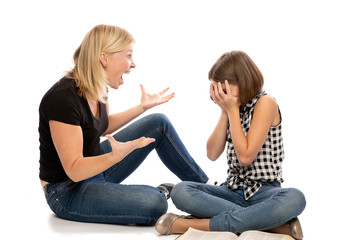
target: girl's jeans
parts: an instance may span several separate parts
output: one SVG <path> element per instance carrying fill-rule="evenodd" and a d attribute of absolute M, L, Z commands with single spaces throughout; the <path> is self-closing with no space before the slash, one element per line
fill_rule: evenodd
<path fill-rule="evenodd" d="M 60 183 L 50 183 L 45 186 L 45 195 L 48 203 L 53 212 L 62 218 L 76 221 L 127 224 L 153 225 L 162 214 L 166 213 L 168 205 L 166 197 L 157 189 L 153 187 L 144 185 L 123 185 L 119 184 L 131 174 L 144 160 L 151 151 L 155 149 L 161 160 L 167 167 L 171 171 L 184 181 L 207 182 L 208 178 L 190 155 L 181 141 L 172 125 L 166 116 L 162 114 L 151 114 L 133 123 L 124 129 L 115 134 L 114 137 L 117 141 L 123 142 L 135 139 L 143 136 L 155 138 L 156 141 L 143 148 L 135 150 L 118 163 L 102 173 L 89 179 L 79 182 L 74 182 L 70 180 Z M 110 143 L 106 140 L 101 143 L 102 154 L 107 153 L 111 151 Z M 154 169 L 151 169 L 154 175 L 161 174 Z"/>
<path fill-rule="evenodd" d="M 249 200 L 245 200 L 242 188 L 235 190 L 229 190 L 226 183 L 219 186 L 210 185 L 193 182 L 181 182 L 175 186 L 171 193 L 171 197 L 176 207 L 181 210 L 200 218 L 210 218 L 210 229 L 213 231 L 229 231 L 235 233 L 241 233 L 247 230 L 261 230 L 270 229 L 279 226 L 296 217 L 304 210 L 306 203 L 304 195 L 299 190 L 292 188 L 281 188 L 279 182 L 264 183 L 258 192 L 253 195 Z"/>

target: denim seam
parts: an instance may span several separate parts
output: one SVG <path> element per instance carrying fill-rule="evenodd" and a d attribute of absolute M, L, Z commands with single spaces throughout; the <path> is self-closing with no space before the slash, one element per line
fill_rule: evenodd
<path fill-rule="evenodd" d="M 207 179 L 204 179 L 200 173 L 195 169 L 192 166 L 187 160 L 180 152 L 176 146 L 171 138 L 166 131 L 165 132 L 164 130 L 165 134 L 171 143 L 172 145 L 178 153 L 191 169 L 201 178 L 204 183 L 205 181 L 206 183 Z"/>
<path fill-rule="evenodd" d="M 154 222 L 155 220 L 157 220 L 150 216 L 149 217 L 145 217 L 141 215 L 100 215 L 96 214 L 96 215 L 87 214 L 83 214 L 75 212 L 69 211 L 69 210 L 65 208 L 60 206 L 61 208 L 60 210 L 64 212 L 73 216 L 83 217 L 88 218 L 96 218 L 111 219 L 115 219 L 128 218 L 135 217 L 146 220 L 153 219 Z M 102 221 L 105 222 L 107 221 Z"/>
<path fill-rule="evenodd" d="M 109 174 L 105 174 L 105 170 L 103 173 L 103 177 L 106 182 L 108 176 L 112 174 L 121 164 L 122 161 L 128 158 L 129 154 L 126 156 L 121 160 L 117 163 L 110 167 L 111 169 L 112 170 L 107 173 Z M 114 166 L 115 165 L 117 166 Z"/>
<path fill-rule="evenodd" d="M 189 167 L 193 169 L 194 173 L 195 171 L 197 175 L 201 177 L 201 176 L 198 171 L 197 172 L 195 168 L 194 170 L 190 163 L 189 165 L 187 160 L 179 150 L 174 143 L 172 139 L 168 133 L 165 128 L 155 128 L 157 129 L 153 129 L 153 131 L 152 131 L 145 136 L 149 136 L 154 133 L 158 131 L 163 132 L 164 132 L 165 135 L 168 139 L 173 147 L 179 155 L 180 155 L 184 162 L 186 162 Z"/>

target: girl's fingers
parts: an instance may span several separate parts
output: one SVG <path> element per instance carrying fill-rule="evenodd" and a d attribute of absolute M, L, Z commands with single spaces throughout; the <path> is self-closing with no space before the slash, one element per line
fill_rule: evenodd
<path fill-rule="evenodd" d="M 212 101 L 213 99 L 213 102 L 215 97 L 214 96 L 214 85 L 212 84 L 210 84 L 209 94 Z"/>
<path fill-rule="evenodd" d="M 218 82 L 218 91 L 220 96 L 223 97 L 224 97 L 225 94 L 222 88 L 221 82 Z"/>
<path fill-rule="evenodd" d="M 227 94 L 231 94 L 231 91 L 230 86 L 227 79 L 226 81 L 225 79 L 225 85 Z"/>
<path fill-rule="evenodd" d="M 218 98 L 219 94 L 218 87 L 217 85 L 214 85 L 214 94 L 215 98 Z"/>

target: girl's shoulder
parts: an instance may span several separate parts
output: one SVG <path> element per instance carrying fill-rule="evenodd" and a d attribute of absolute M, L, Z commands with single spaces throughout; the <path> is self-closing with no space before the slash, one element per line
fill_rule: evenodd
<path fill-rule="evenodd" d="M 268 106 L 275 105 L 277 106 L 277 102 L 276 102 L 275 98 L 270 95 L 263 90 L 264 91 L 262 91 L 251 99 L 248 103 L 247 106 L 249 109 L 257 107 L 259 105 L 264 105 Z"/>
<path fill-rule="evenodd" d="M 268 94 L 267 94 L 260 96 L 258 99 L 257 103 L 273 104 L 276 104 L 277 105 L 276 99 L 272 96 Z"/>
<path fill-rule="evenodd" d="M 255 110 L 254 108 L 255 115 L 259 115 L 263 118 L 265 118 L 265 116 L 269 116 L 271 119 L 271 126 L 274 126 L 278 125 L 281 121 L 281 116 L 279 108 L 277 103 L 275 99 L 270 95 L 264 95 L 259 98 L 256 105 L 255 106 Z"/>
<path fill-rule="evenodd" d="M 255 105 L 255 109 L 259 108 L 274 109 L 278 107 L 275 98 L 274 98 L 270 95 L 262 95 L 257 101 Z"/>

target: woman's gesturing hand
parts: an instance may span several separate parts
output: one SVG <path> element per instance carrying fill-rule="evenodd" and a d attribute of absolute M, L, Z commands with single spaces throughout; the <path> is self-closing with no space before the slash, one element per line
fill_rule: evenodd
<path fill-rule="evenodd" d="M 166 92 L 170 89 L 168 88 L 167 88 L 163 90 L 158 93 L 152 94 L 147 93 L 143 85 L 141 83 L 140 86 L 142 94 L 141 100 L 141 104 L 144 110 L 147 110 L 153 107 L 167 102 L 172 98 L 174 97 L 175 93 L 172 93 L 168 95 L 164 96 L 163 96 L 165 92 Z"/>
<path fill-rule="evenodd" d="M 153 138 L 142 137 L 131 141 L 123 142 L 119 142 L 114 139 L 111 135 L 106 135 L 107 139 L 108 139 L 112 149 L 112 153 L 115 162 L 119 162 L 120 161 L 124 158 L 130 153 L 136 149 L 144 147 L 151 143 L 155 141 L 155 139 Z"/>

